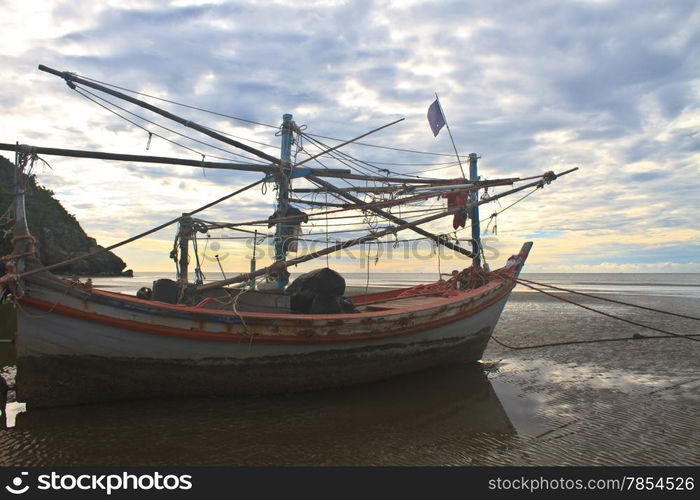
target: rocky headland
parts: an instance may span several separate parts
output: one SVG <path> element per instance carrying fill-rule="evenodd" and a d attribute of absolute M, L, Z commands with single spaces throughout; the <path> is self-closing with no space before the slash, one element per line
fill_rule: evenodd
<path fill-rule="evenodd" d="M 85 255 L 102 248 L 95 240 L 87 235 L 75 217 L 66 211 L 59 201 L 55 199 L 52 191 L 38 184 L 34 175 L 30 175 L 27 180 L 27 188 L 25 201 L 29 231 L 37 239 L 37 256 L 44 265 L 52 265 L 80 255 Z M 127 263 L 111 252 L 103 252 L 89 258 L 80 260 L 54 270 L 57 274 L 89 276 L 131 276 L 132 270 L 125 270 Z M 0 157 L 0 216 L 9 208 L 13 201 L 14 166 L 6 158 Z M 0 226 L 0 256 L 12 253 L 11 237 L 11 223 Z"/>

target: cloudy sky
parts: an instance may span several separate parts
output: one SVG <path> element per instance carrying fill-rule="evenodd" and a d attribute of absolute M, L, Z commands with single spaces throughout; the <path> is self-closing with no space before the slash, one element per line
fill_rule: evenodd
<path fill-rule="evenodd" d="M 251 123 L 152 100 L 168 110 L 229 134 L 276 156 L 279 139 L 274 133 L 286 111 L 310 133 L 346 140 L 402 117 L 406 120 L 361 141 L 368 144 L 431 153 L 423 154 L 359 145 L 344 150 L 358 158 L 405 174 L 429 170 L 428 176 L 455 178 L 460 170 L 450 164 L 452 147 L 445 129 L 434 139 L 426 119 L 426 110 L 438 92 L 460 154 L 479 153 L 481 174 L 488 178 L 526 176 L 578 166 L 581 170 L 559 180 L 497 217 L 498 233 L 485 232 L 492 263 L 501 263 L 526 240 L 535 240 L 528 272 L 700 272 L 700 4 L 694 0 L 656 1 L 571 0 L 493 1 L 194 1 L 120 0 L 95 2 L 3 0 L 0 22 L 0 142 L 127 153 L 243 161 L 229 145 L 220 150 L 176 136 L 182 129 L 158 119 L 169 131 L 127 114 L 135 126 L 68 88 L 61 79 L 36 69 L 41 64 L 173 101 L 256 122 Z M 46 157 L 52 168 L 37 166 L 39 179 L 102 245 L 110 245 L 260 178 L 255 174 Z M 116 252 L 135 270 L 168 269 L 174 227 Z M 257 188 L 206 214 L 212 220 L 268 217 L 273 212 L 272 197 Z M 227 268 L 245 269 L 250 251 L 239 242 L 222 241 L 217 252 L 228 257 Z M 437 261 L 426 244 L 421 258 L 410 261 L 412 270 L 433 272 Z M 406 262 L 396 250 L 392 258 L 383 253 L 376 269 L 406 270 Z M 430 226 L 438 232 L 452 230 L 448 219 Z M 341 260 L 336 266 L 359 272 L 359 265 Z M 506 206 L 483 206 L 482 216 Z"/>

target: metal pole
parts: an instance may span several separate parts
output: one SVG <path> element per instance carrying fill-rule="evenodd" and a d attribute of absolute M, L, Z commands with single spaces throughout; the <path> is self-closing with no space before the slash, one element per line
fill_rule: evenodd
<path fill-rule="evenodd" d="M 83 158 L 132 162 L 137 162 L 172 165 L 182 165 L 200 168 L 206 168 L 258 172 L 269 174 L 274 173 L 275 167 L 271 165 L 264 165 L 249 163 L 214 162 L 181 158 L 125 154 L 47 147 L 0 143 L 0 150 L 13 151 L 19 151 L 23 149 L 30 149 L 32 153 L 43 155 L 64 156 L 78 158 Z M 341 171 L 330 173 L 340 175 L 347 171 Z"/>
<path fill-rule="evenodd" d="M 438 97 L 436 92 L 436 99 L 438 103 L 439 108 L 446 126 L 450 138 L 456 155 L 461 173 L 463 178 L 465 178 L 465 174 L 463 168 L 460 157 L 453 138 L 450 128 Z"/>
<path fill-rule="evenodd" d="M 472 235 L 472 253 L 474 254 L 473 263 L 474 268 L 480 267 L 480 250 L 481 246 L 480 235 L 480 229 L 479 208 L 478 204 L 479 200 L 478 189 L 469 193 L 472 205 L 470 212 Z M 470 161 L 469 168 L 470 176 L 469 181 L 475 184 L 478 180 L 478 170 L 477 165 L 478 155 L 475 153 L 470 153 L 469 157 Z"/>

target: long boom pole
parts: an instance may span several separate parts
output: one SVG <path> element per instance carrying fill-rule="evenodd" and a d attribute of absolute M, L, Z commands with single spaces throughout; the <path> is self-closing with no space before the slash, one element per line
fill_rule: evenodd
<path fill-rule="evenodd" d="M 139 163 L 148 163 L 189 166 L 200 168 L 217 169 L 267 173 L 274 174 L 279 169 L 271 165 L 203 161 L 182 158 L 127 154 L 93 151 L 58 148 L 22 145 L 20 144 L 0 143 L 0 150 L 11 151 L 24 151 L 28 150 L 33 153 L 45 155 L 120 161 Z M 348 169 L 340 169 L 310 168 L 310 173 L 320 176 L 339 177 L 352 172 Z"/>
<path fill-rule="evenodd" d="M 95 89 L 144 108 L 218 140 L 238 148 L 275 164 L 280 164 L 280 159 L 209 129 L 203 126 L 128 95 L 79 77 L 73 73 L 57 70 L 40 64 L 37 69 L 58 76 L 64 79 L 70 88 L 75 89 L 75 83 Z"/>
<path fill-rule="evenodd" d="M 37 69 L 64 78 L 69 88 L 76 89 L 77 84 L 92 88 L 139 106 L 204 134 L 208 136 L 264 159 L 276 165 L 280 165 L 282 160 L 264 152 L 223 135 L 208 128 L 157 107 L 146 102 L 123 93 L 80 77 L 70 72 L 57 70 L 40 64 Z M 292 166 L 292 170 L 312 160 L 319 156 L 338 149 L 343 146 L 347 145 L 378 131 L 402 121 L 402 118 L 395 121 L 323 151 Z M 362 176 L 351 175 L 347 178 L 358 180 L 383 180 L 380 178 L 370 178 Z M 337 176 L 349 174 L 330 175 L 328 176 Z"/>
<path fill-rule="evenodd" d="M 458 185 L 447 183 L 444 179 L 437 181 L 430 181 L 429 185 L 411 189 L 415 186 L 404 186 L 368 187 L 356 186 L 335 188 L 340 192 L 375 193 L 373 194 L 390 193 L 394 193 L 398 191 L 415 192 L 442 188 L 446 190 L 461 190 L 466 184 Z M 504 179 L 482 180 L 473 185 L 484 188 L 507 185 L 511 185 L 515 182 L 524 179 L 516 178 L 502 178 Z M 322 188 L 294 188 L 291 192 L 298 193 L 323 193 L 328 192 L 328 189 Z M 334 175 L 322 175 L 325 177 L 339 177 Z M 326 172 L 325 170 L 317 169 L 316 171 Z"/>
<path fill-rule="evenodd" d="M 203 168 L 259 172 L 269 174 L 276 170 L 274 166 L 250 163 L 237 163 L 202 161 L 171 157 L 125 154 L 95 151 L 22 145 L 6 143 L 0 143 L 0 150 L 13 151 L 30 148 L 33 153 L 45 155 L 120 161 L 139 163 L 151 163 L 189 166 Z M 321 169 L 317 169 L 320 176 L 325 172 Z M 335 173 L 342 173 L 338 169 Z"/>
<path fill-rule="evenodd" d="M 327 154 L 340 148 L 346 145 L 350 144 L 371 134 L 400 122 L 404 120 L 404 118 L 401 118 L 392 122 L 382 126 L 374 129 L 361 135 L 337 145 L 329 148 L 321 152 L 306 159 L 295 164 L 294 167 L 299 166 L 317 158 L 320 156 Z"/>

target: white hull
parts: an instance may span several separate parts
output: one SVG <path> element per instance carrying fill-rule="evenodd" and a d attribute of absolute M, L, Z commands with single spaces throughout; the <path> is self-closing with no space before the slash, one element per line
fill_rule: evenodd
<path fill-rule="evenodd" d="M 107 400 L 192 394 L 246 394 L 302 391 L 367 382 L 443 364 L 479 361 L 514 285 L 507 279 L 494 279 L 482 287 L 450 296 L 402 298 L 398 295 L 378 302 L 380 311 L 367 310 L 357 314 L 311 315 L 222 311 L 149 302 L 104 291 L 85 291 L 42 279 L 31 282 L 17 312 L 18 398 L 33 407 L 65 405 Z M 510 273 L 518 273 L 527 253 Z"/>

